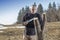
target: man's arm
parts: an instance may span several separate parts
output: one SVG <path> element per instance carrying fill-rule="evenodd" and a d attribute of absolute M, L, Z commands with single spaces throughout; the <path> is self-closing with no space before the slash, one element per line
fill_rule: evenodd
<path fill-rule="evenodd" d="M 26 14 L 23 18 L 22 23 L 25 27 L 28 23 L 24 21 L 28 20 L 26 18 Z"/>
<path fill-rule="evenodd" d="M 37 15 L 40 25 L 41 25 L 41 30 L 45 29 L 44 28 L 44 23 L 40 14 Z"/>

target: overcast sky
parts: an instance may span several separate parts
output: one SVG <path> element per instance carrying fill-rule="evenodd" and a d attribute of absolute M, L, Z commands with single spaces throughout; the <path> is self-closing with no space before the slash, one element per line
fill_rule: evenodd
<path fill-rule="evenodd" d="M 21 8 L 27 6 L 32 6 L 32 5 L 35 1 L 37 5 L 40 3 L 41 3 L 44 9 L 44 10 L 48 8 L 48 5 L 51 1 L 51 3 L 55 2 L 57 6 L 60 4 L 60 0 L 0 0 L 0 24 L 12 24 L 16 22 L 17 20 L 18 13 Z"/>

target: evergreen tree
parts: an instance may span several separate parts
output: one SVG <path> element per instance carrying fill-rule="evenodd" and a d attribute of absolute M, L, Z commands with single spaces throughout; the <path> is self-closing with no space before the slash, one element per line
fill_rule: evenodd
<path fill-rule="evenodd" d="M 31 12 L 29 8 L 29 6 L 26 6 L 25 10 L 25 14 L 28 13 L 30 13 Z"/>
<path fill-rule="evenodd" d="M 34 2 L 33 6 L 36 6 L 36 2 Z"/>
<path fill-rule="evenodd" d="M 42 14 L 43 12 L 43 8 L 41 4 L 39 4 L 37 9 L 37 13 L 38 13 Z"/>
<path fill-rule="evenodd" d="M 47 20 L 50 22 L 52 22 L 55 21 L 53 22 L 57 21 L 57 14 L 55 13 L 57 13 L 56 9 L 55 2 L 53 2 L 53 7 L 52 7 L 50 2 L 49 5 L 47 12 Z"/>
<path fill-rule="evenodd" d="M 48 9 L 51 9 L 52 7 L 51 3 L 49 3 L 49 5 Z"/>
<path fill-rule="evenodd" d="M 23 6 L 22 11 L 22 15 L 23 15 L 25 11 Z"/>
<path fill-rule="evenodd" d="M 53 4 L 53 9 L 56 9 L 56 5 L 54 1 Z"/>
<path fill-rule="evenodd" d="M 17 23 L 18 23 L 22 22 L 19 20 L 21 20 L 21 16 L 22 14 L 21 9 L 18 14 Z"/>
<path fill-rule="evenodd" d="M 18 14 L 17 23 L 22 23 L 22 19 L 24 15 L 25 11 L 23 7 L 19 12 Z"/>

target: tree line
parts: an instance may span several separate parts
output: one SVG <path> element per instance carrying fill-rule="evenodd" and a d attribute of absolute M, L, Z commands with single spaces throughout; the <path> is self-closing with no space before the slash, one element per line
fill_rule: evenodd
<path fill-rule="evenodd" d="M 56 5 L 54 1 L 53 4 L 49 3 L 48 8 L 47 10 L 43 10 L 43 7 L 41 3 L 38 5 L 37 9 L 37 13 L 41 14 L 40 15 L 44 13 L 42 12 L 46 12 L 47 22 L 53 22 L 60 21 L 60 7 L 59 5 L 57 10 Z M 17 21 L 16 23 L 22 23 L 23 16 L 27 13 L 31 13 L 29 6 L 24 7 L 26 8 L 23 7 L 22 10 L 21 8 L 18 14 Z M 33 5 L 37 6 L 35 2 L 34 3 Z"/>

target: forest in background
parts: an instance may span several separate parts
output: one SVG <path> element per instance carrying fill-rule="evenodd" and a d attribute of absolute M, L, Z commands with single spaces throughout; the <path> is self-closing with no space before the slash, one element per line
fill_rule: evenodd
<path fill-rule="evenodd" d="M 55 2 L 52 3 L 54 4 L 49 3 L 48 8 L 47 10 L 43 10 L 43 7 L 41 3 L 38 5 L 34 2 L 34 4 L 32 5 L 38 6 L 37 9 L 37 13 L 41 14 L 40 15 L 44 13 L 42 12 L 46 12 L 47 22 L 55 22 L 60 21 L 60 4 L 57 8 Z M 17 21 L 16 23 L 19 23 L 17 24 L 22 23 L 23 16 L 27 13 L 31 13 L 29 6 L 25 6 L 27 7 L 23 7 L 22 10 L 21 8 L 18 14 Z"/>

